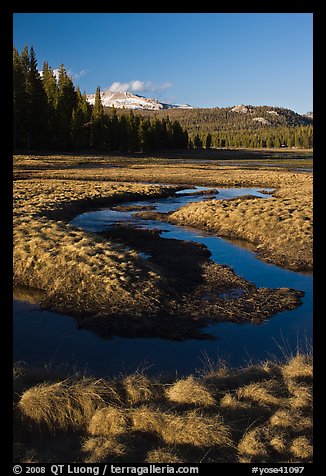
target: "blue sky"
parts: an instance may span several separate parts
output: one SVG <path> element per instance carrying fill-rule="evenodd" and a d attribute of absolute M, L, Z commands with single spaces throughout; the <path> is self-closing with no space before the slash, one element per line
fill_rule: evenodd
<path fill-rule="evenodd" d="M 34 47 L 40 69 L 45 59 L 55 70 L 62 62 L 72 76 L 75 84 L 80 86 L 82 92 L 93 93 L 98 85 L 104 90 L 130 90 L 137 94 L 158 98 L 163 101 L 177 103 L 187 103 L 195 107 L 225 107 L 240 104 L 282 106 L 303 114 L 313 108 L 312 74 L 312 53 L 313 15 L 307 13 L 103 13 L 15 13 L 13 45 L 21 51 L 25 44 Z"/>

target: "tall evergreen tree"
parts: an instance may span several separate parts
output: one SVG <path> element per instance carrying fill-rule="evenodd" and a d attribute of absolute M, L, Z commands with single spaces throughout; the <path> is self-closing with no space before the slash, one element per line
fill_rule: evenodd
<path fill-rule="evenodd" d="M 205 144 L 205 148 L 207 149 L 211 148 L 212 144 L 212 134 L 210 133 L 208 133 L 206 137 Z"/>
<path fill-rule="evenodd" d="M 59 68 L 58 87 L 58 99 L 56 111 L 57 111 L 58 147 L 65 149 L 70 149 L 72 145 L 72 116 L 76 101 L 76 92 L 72 80 L 68 75 L 63 64 L 61 64 Z"/>
<path fill-rule="evenodd" d="M 48 106 L 47 99 L 42 80 L 38 70 L 36 56 L 33 47 L 30 48 L 29 69 L 28 81 L 29 107 L 29 117 L 28 138 L 29 148 L 33 149 L 40 147 L 45 147 L 47 144 L 47 128 Z"/>
<path fill-rule="evenodd" d="M 101 93 L 99 85 L 96 90 L 95 96 L 95 100 L 92 112 L 92 121 L 91 119 L 92 124 L 91 133 L 91 146 L 94 148 L 103 148 L 105 144 L 105 126 L 106 122 L 104 114 L 104 110 L 101 98 Z"/>
<path fill-rule="evenodd" d="M 43 67 L 42 76 L 43 84 L 47 97 L 48 109 L 48 113 L 47 122 L 48 132 L 47 137 L 49 146 L 56 147 L 58 141 L 57 118 L 57 111 L 59 95 L 59 91 L 56 77 L 53 70 L 49 66 L 47 62 L 44 62 Z"/>
<path fill-rule="evenodd" d="M 92 114 L 94 119 L 102 119 L 104 115 L 104 110 L 101 97 L 101 91 L 99 85 L 96 90 L 95 96 L 95 100 Z"/>
<path fill-rule="evenodd" d="M 88 103 L 86 98 L 86 94 L 82 95 L 78 87 L 76 90 L 76 101 L 72 116 L 72 130 L 73 134 L 72 143 L 74 147 L 79 148 L 87 148 L 90 146 L 91 134 L 91 115 L 92 117 L 91 107 Z"/>
<path fill-rule="evenodd" d="M 195 135 L 194 142 L 194 147 L 197 148 L 201 148 L 202 146 L 202 141 L 199 136 L 198 133 Z"/>
<path fill-rule="evenodd" d="M 27 113 L 29 105 L 28 96 L 26 88 L 27 78 L 27 73 L 24 68 L 21 58 L 16 48 L 14 48 L 13 53 L 13 118 L 14 126 L 13 130 L 14 136 L 13 138 L 14 142 L 14 147 L 20 149 L 27 147 L 28 128 Z"/>

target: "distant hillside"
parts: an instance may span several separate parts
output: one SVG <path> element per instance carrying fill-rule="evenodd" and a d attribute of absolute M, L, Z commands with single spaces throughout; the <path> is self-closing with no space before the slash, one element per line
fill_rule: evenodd
<path fill-rule="evenodd" d="M 187 130 L 190 141 L 195 148 L 207 145 L 211 147 L 292 147 L 312 148 L 313 120 L 310 116 L 298 114 L 292 110 L 280 107 L 240 105 L 226 108 L 163 109 L 154 111 L 143 110 L 134 112 L 144 117 L 156 117 L 161 120 L 167 117 L 172 121 L 177 120 L 183 128 Z M 120 109 L 117 113 L 122 115 L 127 112 Z M 108 113 L 113 108 L 107 108 Z"/>
<path fill-rule="evenodd" d="M 279 107 L 265 106 L 246 106 L 243 105 L 225 108 L 204 108 L 182 109 L 174 109 L 154 111 L 141 111 L 141 115 L 154 115 L 160 118 L 169 115 L 171 120 L 178 120 L 190 132 L 200 132 L 203 128 L 208 129 L 212 132 L 232 129 L 235 130 L 245 129 L 250 130 L 260 130 L 262 126 L 275 127 L 283 126 L 288 127 L 293 127 L 303 125 L 312 125 L 313 121 L 312 117 L 298 114 L 291 110 Z"/>

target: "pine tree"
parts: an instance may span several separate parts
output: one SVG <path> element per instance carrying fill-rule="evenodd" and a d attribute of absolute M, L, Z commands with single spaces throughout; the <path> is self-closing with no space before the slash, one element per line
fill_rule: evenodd
<path fill-rule="evenodd" d="M 103 148 L 105 143 L 105 130 L 104 109 L 102 104 L 100 87 L 97 87 L 95 95 L 95 100 L 92 112 L 92 117 L 91 124 L 92 122 L 91 133 L 91 146 L 94 148 Z"/>
<path fill-rule="evenodd" d="M 13 118 L 14 148 L 22 149 L 27 147 L 28 127 L 27 115 L 26 113 L 28 109 L 28 95 L 26 89 L 27 77 L 27 73 L 23 66 L 21 58 L 16 48 L 14 48 L 13 53 Z"/>
<path fill-rule="evenodd" d="M 208 133 L 206 137 L 205 144 L 205 148 L 207 149 L 211 148 L 212 144 L 212 137 L 211 133 Z"/>
<path fill-rule="evenodd" d="M 140 149 L 140 117 L 135 115 L 134 114 L 132 110 L 131 110 L 128 117 L 129 142 L 129 150 L 132 152 L 141 150 Z"/>
<path fill-rule="evenodd" d="M 129 149 L 129 131 L 128 122 L 126 116 L 127 115 L 122 115 L 119 120 L 119 150 L 122 151 L 128 151 Z"/>
<path fill-rule="evenodd" d="M 145 118 L 141 118 L 140 129 L 140 133 L 141 151 L 148 151 L 152 150 L 151 135 L 151 127 L 149 119 Z"/>
<path fill-rule="evenodd" d="M 104 114 L 104 110 L 101 98 L 101 93 L 99 85 L 96 90 L 95 96 L 95 100 L 93 110 L 92 115 L 94 119 L 102 119 Z"/>
<path fill-rule="evenodd" d="M 68 75 L 63 64 L 61 64 L 59 68 L 58 87 L 57 117 L 58 141 L 58 147 L 69 150 L 72 145 L 72 116 L 76 101 L 76 92 L 72 81 Z"/>
<path fill-rule="evenodd" d="M 202 147 L 202 141 L 199 136 L 198 133 L 197 133 L 194 139 L 194 147 L 197 148 L 197 149 Z"/>
<path fill-rule="evenodd" d="M 49 66 L 47 62 L 44 62 L 43 66 L 42 77 L 44 89 L 47 95 L 48 111 L 47 123 L 48 131 L 47 138 L 49 147 L 56 147 L 58 139 L 57 122 L 58 124 L 57 115 L 57 111 L 59 95 L 59 91 L 58 87 L 57 80 L 53 71 Z"/>
<path fill-rule="evenodd" d="M 29 109 L 29 137 L 28 135 L 29 147 L 32 149 L 42 147 L 46 147 L 47 143 L 47 137 L 48 133 L 47 124 L 48 111 L 47 104 L 47 99 L 42 80 L 38 70 L 36 56 L 32 46 L 30 50 L 28 84 L 29 102 L 30 100 Z"/>
<path fill-rule="evenodd" d="M 86 94 L 82 95 L 78 87 L 76 90 L 76 101 L 72 116 L 72 143 L 75 148 L 87 148 L 90 146 L 91 136 L 91 118 L 92 116 L 91 107 L 88 103 L 86 98 Z"/>

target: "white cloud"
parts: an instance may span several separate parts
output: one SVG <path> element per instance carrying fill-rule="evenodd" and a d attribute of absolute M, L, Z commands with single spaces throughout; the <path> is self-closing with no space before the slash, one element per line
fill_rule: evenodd
<path fill-rule="evenodd" d="M 127 83 L 113 82 L 109 88 L 108 89 L 109 92 L 115 92 L 126 91 L 129 89 L 130 85 L 130 83 Z"/>
<path fill-rule="evenodd" d="M 170 82 L 165 82 L 159 85 L 156 84 L 150 81 L 133 80 L 133 81 L 123 83 L 119 82 L 113 82 L 106 91 L 113 92 L 123 92 L 127 91 L 140 92 L 152 92 L 156 91 L 170 88 L 173 84 Z"/>
<path fill-rule="evenodd" d="M 85 76 L 88 72 L 88 70 L 84 69 L 86 70 L 82 70 L 76 73 L 73 72 L 69 70 L 68 73 L 72 78 L 73 79 L 78 79 L 83 76 Z"/>

